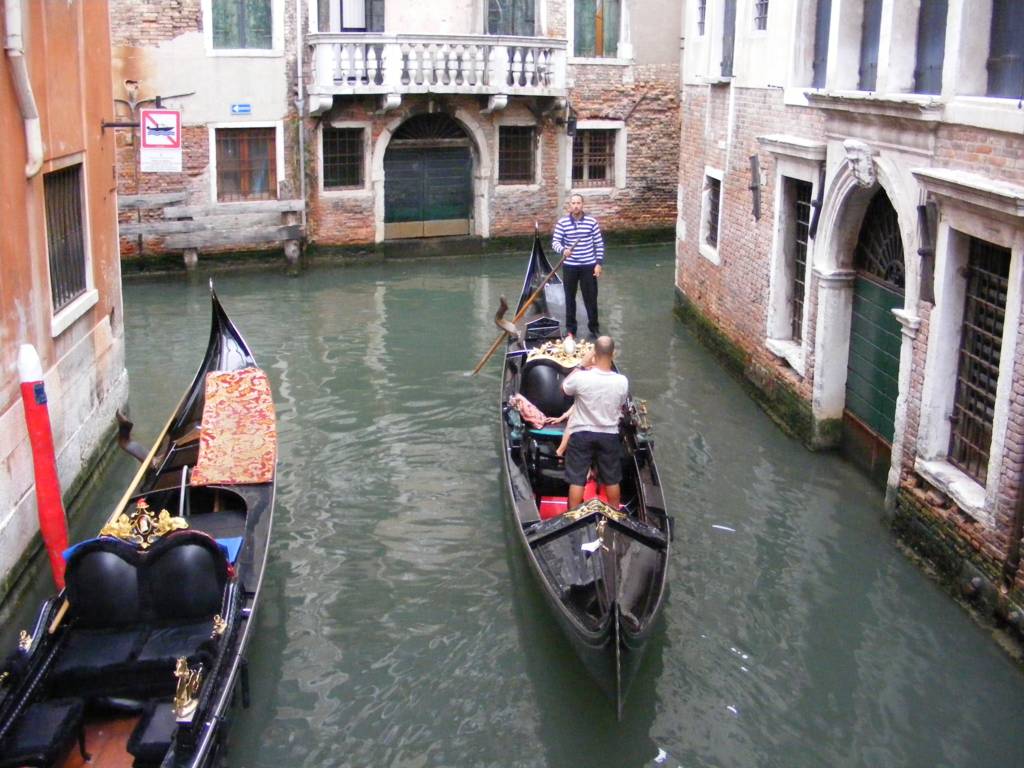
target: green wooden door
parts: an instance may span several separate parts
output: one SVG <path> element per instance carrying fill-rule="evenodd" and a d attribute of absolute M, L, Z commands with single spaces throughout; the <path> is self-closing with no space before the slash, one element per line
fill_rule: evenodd
<path fill-rule="evenodd" d="M 855 277 L 846 391 L 846 411 L 885 442 L 891 444 L 893 437 L 900 364 L 901 326 L 891 311 L 904 305 L 904 266 L 902 244 L 897 215 L 884 191 L 879 190 L 870 202 L 862 224 L 854 258 L 857 273 Z"/>
<path fill-rule="evenodd" d="M 846 408 L 855 417 L 890 444 L 893 437 L 899 372 L 901 337 L 900 326 L 891 309 L 903 307 L 903 293 L 873 281 L 862 275 L 855 278 L 846 397 Z"/>
<path fill-rule="evenodd" d="M 387 237 L 394 238 L 469 234 L 472 209 L 472 158 L 468 146 L 441 147 L 433 146 L 389 148 L 384 159 L 385 183 L 385 224 Z"/>

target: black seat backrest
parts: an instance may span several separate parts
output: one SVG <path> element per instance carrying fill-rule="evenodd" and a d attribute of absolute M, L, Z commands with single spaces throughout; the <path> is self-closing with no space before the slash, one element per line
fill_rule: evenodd
<path fill-rule="evenodd" d="M 224 552 L 211 536 L 194 530 L 185 530 L 172 533 L 159 541 L 148 554 L 143 577 L 144 600 L 158 620 L 180 620 L 209 618 L 220 611 L 228 575 L 228 564 Z"/>
<path fill-rule="evenodd" d="M 560 416 L 573 404 L 573 399 L 563 393 L 561 387 L 566 375 L 561 368 L 554 364 L 543 360 L 539 360 L 528 363 L 522 374 L 520 393 L 546 415 L 554 417 Z"/>
<path fill-rule="evenodd" d="M 140 622 L 142 615 L 138 569 L 139 555 L 134 547 L 120 540 L 111 538 L 99 538 L 79 544 L 69 557 L 65 573 L 66 593 L 71 613 L 82 627 L 105 627 L 126 625 Z"/>

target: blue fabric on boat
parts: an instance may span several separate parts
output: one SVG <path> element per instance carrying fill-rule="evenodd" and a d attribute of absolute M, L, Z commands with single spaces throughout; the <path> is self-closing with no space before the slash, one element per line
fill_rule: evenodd
<path fill-rule="evenodd" d="M 224 538 L 216 538 L 218 544 L 224 552 L 228 562 L 233 563 L 237 560 L 238 555 L 243 543 L 243 537 L 228 537 Z"/>
<path fill-rule="evenodd" d="M 564 434 L 564 429 L 561 428 L 546 427 L 539 429 L 529 429 L 530 434 L 539 436 L 560 437 Z"/>

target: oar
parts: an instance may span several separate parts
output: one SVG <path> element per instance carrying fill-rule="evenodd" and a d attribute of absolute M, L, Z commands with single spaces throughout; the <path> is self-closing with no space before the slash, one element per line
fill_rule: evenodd
<path fill-rule="evenodd" d="M 563 250 L 563 255 L 561 259 L 544 279 L 538 287 L 519 310 L 511 322 L 515 324 L 522 318 L 527 310 L 542 292 L 544 287 L 550 279 L 558 270 L 568 257 Z M 476 375 L 486 363 L 494 353 L 502 342 L 508 335 L 508 331 L 502 331 L 486 353 L 473 370 L 471 375 Z"/>

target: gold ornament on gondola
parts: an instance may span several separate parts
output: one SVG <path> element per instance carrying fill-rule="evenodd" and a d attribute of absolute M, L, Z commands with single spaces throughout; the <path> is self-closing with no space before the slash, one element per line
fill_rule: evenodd
<path fill-rule="evenodd" d="M 31 648 L 33 640 L 32 636 L 26 630 L 21 630 L 19 636 L 18 649 L 23 652 L 28 652 Z"/>
<path fill-rule="evenodd" d="M 573 521 L 581 519 L 593 513 L 598 513 L 604 518 L 610 519 L 614 521 L 622 521 L 627 516 L 621 511 L 615 510 L 600 499 L 595 498 L 571 510 L 567 511 L 564 515 L 568 519 Z M 600 520 L 603 524 L 604 519 Z"/>
<path fill-rule="evenodd" d="M 573 368 L 579 366 L 584 359 L 593 351 L 593 344 L 586 341 L 575 341 L 575 347 L 571 352 L 566 347 L 565 340 L 551 340 L 531 350 L 527 357 L 527 362 L 535 360 L 549 360 L 564 368 Z"/>
<path fill-rule="evenodd" d="M 177 679 L 176 688 L 173 701 L 173 708 L 176 719 L 180 722 L 190 722 L 198 706 L 198 694 L 202 684 L 203 666 L 199 664 L 195 669 L 189 668 L 186 657 L 178 657 L 174 674 Z"/>
<path fill-rule="evenodd" d="M 218 614 L 213 617 L 213 625 L 211 639 L 217 639 L 223 635 L 227 628 L 227 623 L 221 615 Z"/>
<path fill-rule="evenodd" d="M 115 537 L 133 544 L 142 549 L 147 549 L 158 540 L 172 531 L 186 529 L 190 526 L 184 518 L 174 517 L 165 509 L 156 516 L 145 499 L 139 499 L 134 510 L 131 514 L 122 513 L 101 529 L 100 535 Z"/>

